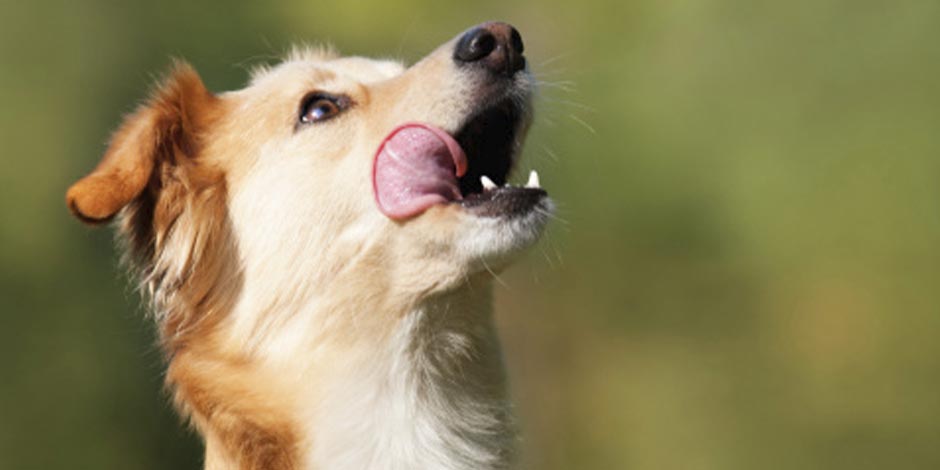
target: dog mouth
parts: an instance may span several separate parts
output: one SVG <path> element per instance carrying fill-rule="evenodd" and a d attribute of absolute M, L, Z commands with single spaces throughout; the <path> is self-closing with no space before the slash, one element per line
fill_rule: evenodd
<path fill-rule="evenodd" d="M 458 204 L 477 215 L 494 217 L 518 215 L 532 210 L 547 194 L 540 186 L 538 175 L 532 170 L 524 187 L 507 185 L 521 146 L 522 109 L 509 100 L 487 108 L 476 114 L 452 135 L 441 129 L 426 123 L 406 123 L 395 128 L 380 144 L 373 163 L 373 188 L 376 201 L 381 212 L 392 219 L 400 220 L 417 216 L 436 204 Z"/>

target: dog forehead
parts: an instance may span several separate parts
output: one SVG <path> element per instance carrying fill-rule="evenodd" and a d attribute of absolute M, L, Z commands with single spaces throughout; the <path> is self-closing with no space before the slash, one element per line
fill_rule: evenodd
<path fill-rule="evenodd" d="M 405 69 L 404 65 L 400 62 L 392 60 L 373 59 L 355 56 L 335 59 L 324 64 L 324 68 L 337 74 L 337 75 L 349 77 L 362 83 L 376 82 L 392 78 L 401 74 Z"/>
<path fill-rule="evenodd" d="M 263 85 L 274 82 L 297 81 L 309 83 L 324 84 L 332 82 L 354 82 L 366 84 L 382 81 L 400 75 L 405 69 L 404 65 L 398 61 L 374 59 L 355 56 L 351 57 L 293 56 L 272 68 L 257 69 L 252 75 L 251 85 Z"/>

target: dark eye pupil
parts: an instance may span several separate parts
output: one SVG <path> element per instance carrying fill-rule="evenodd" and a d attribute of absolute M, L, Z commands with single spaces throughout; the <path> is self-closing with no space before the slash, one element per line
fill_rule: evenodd
<path fill-rule="evenodd" d="M 307 108 L 307 110 L 302 117 L 302 122 L 313 122 L 323 120 L 331 117 L 338 113 L 339 111 L 337 104 L 330 100 L 325 98 L 314 100 Z"/>

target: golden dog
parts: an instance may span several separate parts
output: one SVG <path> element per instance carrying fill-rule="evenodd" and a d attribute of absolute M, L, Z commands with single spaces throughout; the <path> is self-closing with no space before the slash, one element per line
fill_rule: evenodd
<path fill-rule="evenodd" d="M 408 69 L 396 62 L 340 57 L 326 50 L 297 50 L 277 66 L 257 70 L 246 89 L 218 94 L 210 93 L 190 66 L 179 63 L 146 103 L 125 119 L 97 168 L 69 189 L 66 203 L 78 218 L 93 225 L 115 218 L 127 255 L 152 303 L 168 365 L 166 380 L 176 404 L 204 437 L 208 469 L 498 469 L 511 465 L 515 436 L 499 347 L 492 320 L 492 273 L 538 239 L 553 208 L 534 171 L 525 188 L 505 185 L 530 121 L 532 84 L 518 31 L 504 23 L 484 23 L 460 35 Z"/>

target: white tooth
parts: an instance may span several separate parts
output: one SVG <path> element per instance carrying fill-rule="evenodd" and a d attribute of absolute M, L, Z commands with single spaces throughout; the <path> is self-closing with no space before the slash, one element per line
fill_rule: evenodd
<path fill-rule="evenodd" d="M 484 175 L 485 176 L 481 176 L 481 181 L 482 185 L 485 190 L 492 190 L 497 188 L 497 186 L 491 179 Z"/>
<path fill-rule="evenodd" d="M 526 184 L 526 188 L 540 188 L 540 184 L 539 177 L 536 171 L 532 170 L 530 173 L 528 181 Z"/>

